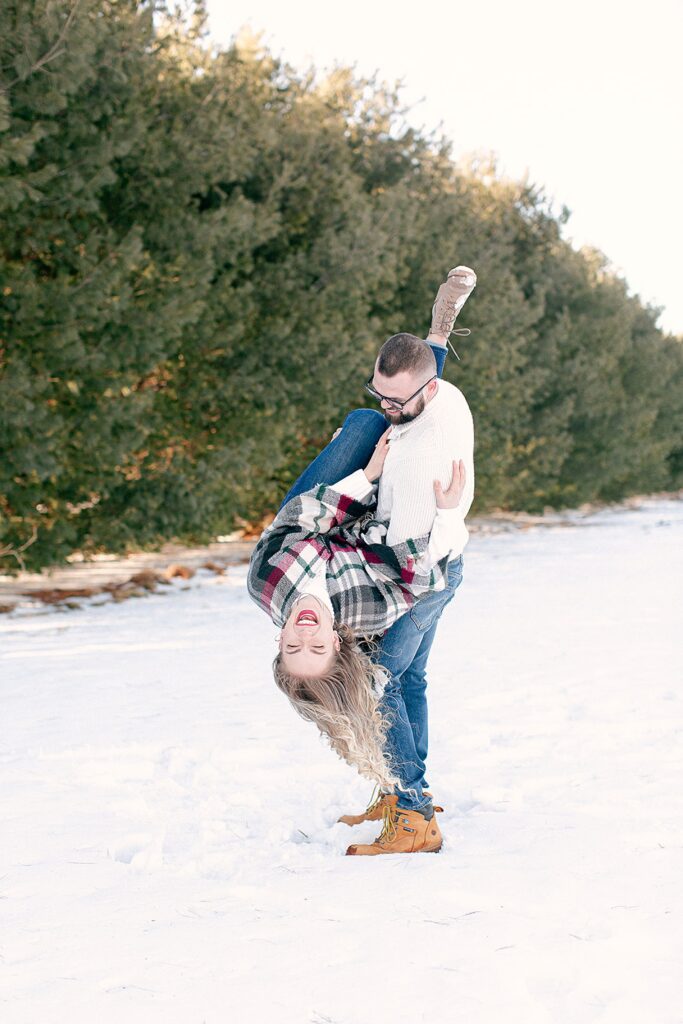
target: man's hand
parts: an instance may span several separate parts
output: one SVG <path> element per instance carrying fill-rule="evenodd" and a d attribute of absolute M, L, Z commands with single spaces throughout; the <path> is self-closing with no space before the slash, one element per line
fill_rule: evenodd
<path fill-rule="evenodd" d="M 444 490 L 439 480 L 434 481 L 434 489 L 437 508 L 448 509 L 457 507 L 461 499 L 465 486 L 466 479 L 464 462 L 461 460 L 453 462 L 453 474 L 451 483 L 448 488 Z"/>
<path fill-rule="evenodd" d="M 381 475 L 389 446 L 389 436 L 393 427 L 389 427 L 381 437 L 367 466 L 364 471 L 366 476 L 370 483 L 376 482 Z"/>

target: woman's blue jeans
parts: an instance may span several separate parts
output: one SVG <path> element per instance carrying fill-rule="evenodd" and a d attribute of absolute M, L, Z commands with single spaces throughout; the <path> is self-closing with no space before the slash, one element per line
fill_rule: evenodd
<path fill-rule="evenodd" d="M 428 594 L 418 600 L 412 610 L 400 618 L 381 638 L 375 660 L 387 670 L 389 680 L 382 699 L 382 709 L 391 723 L 387 735 L 387 747 L 394 771 L 400 781 L 398 807 L 416 810 L 430 809 L 431 799 L 423 795 L 428 745 L 428 719 L 426 666 L 440 616 L 461 582 L 463 561 L 461 556 L 449 562 L 447 589 Z M 318 484 L 332 484 L 366 466 L 379 439 L 388 426 L 382 413 L 369 409 L 357 409 L 348 414 L 340 432 L 307 467 L 288 492 L 282 504 Z M 441 377 L 447 353 L 444 347 L 431 346 L 437 362 L 437 374 Z"/>

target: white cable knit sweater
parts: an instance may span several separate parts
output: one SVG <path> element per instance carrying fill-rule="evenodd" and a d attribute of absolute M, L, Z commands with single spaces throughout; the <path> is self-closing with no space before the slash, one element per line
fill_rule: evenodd
<path fill-rule="evenodd" d="M 389 523 L 386 541 L 389 545 L 430 532 L 437 511 L 433 483 L 438 478 L 445 488 L 452 481 L 452 461 L 462 459 L 465 465 L 466 485 L 458 508 L 454 511 L 458 521 L 451 552 L 452 558 L 462 553 L 469 537 L 464 521 L 474 497 L 474 475 L 473 452 L 474 439 L 472 415 L 464 395 L 458 388 L 446 381 L 440 379 L 437 393 L 417 418 L 409 423 L 394 427 L 390 439 L 389 450 L 379 484 L 377 518 Z"/>
<path fill-rule="evenodd" d="M 473 422 L 469 407 L 462 392 L 450 383 L 440 380 L 438 391 L 419 416 L 409 423 L 393 427 L 383 471 L 379 484 L 377 519 L 389 527 L 380 529 L 375 539 L 368 533 L 368 539 L 393 545 L 431 532 L 429 550 L 421 559 L 424 565 L 433 564 L 446 554 L 456 557 L 462 553 L 469 536 L 464 520 L 472 503 L 474 493 Z M 466 485 L 458 508 L 437 510 L 433 484 L 438 479 L 445 488 L 451 483 L 453 461 L 462 459 L 465 464 Z M 361 469 L 336 485 L 346 493 L 361 500 L 372 488 Z"/>

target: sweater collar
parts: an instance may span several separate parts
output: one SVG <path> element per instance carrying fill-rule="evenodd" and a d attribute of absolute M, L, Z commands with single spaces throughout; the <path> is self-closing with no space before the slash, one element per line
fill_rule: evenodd
<path fill-rule="evenodd" d="M 400 438 L 409 432 L 419 424 L 424 425 L 431 421 L 438 413 L 439 408 L 443 401 L 443 396 L 442 381 L 439 379 L 439 386 L 436 393 L 430 402 L 426 404 L 425 408 L 421 414 L 413 420 L 407 423 L 399 424 L 393 427 L 391 439 L 396 439 Z"/>

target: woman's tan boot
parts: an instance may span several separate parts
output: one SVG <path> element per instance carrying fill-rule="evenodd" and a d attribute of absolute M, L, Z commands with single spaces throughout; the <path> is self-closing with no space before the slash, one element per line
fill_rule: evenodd
<path fill-rule="evenodd" d="M 464 266 L 459 266 L 449 271 L 446 281 L 439 288 L 433 307 L 430 334 L 447 338 L 453 331 L 455 321 L 463 306 L 476 285 L 477 280 L 475 272 L 471 268 Z"/>
<path fill-rule="evenodd" d="M 387 854 L 428 852 L 438 852 L 442 845 L 442 836 L 434 813 L 429 820 L 418 811 L 404 810 L 397 807 L 391 810 L 387 809 L 384 816 L 384 828 L 373 844 L 365 845 L 354 844 L 348 847 L 346 855 L 360 855 L 373 856 Z"/>

